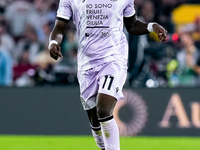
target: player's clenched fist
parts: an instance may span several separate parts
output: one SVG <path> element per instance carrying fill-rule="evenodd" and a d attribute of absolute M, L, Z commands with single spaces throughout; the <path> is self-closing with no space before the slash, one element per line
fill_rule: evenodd
<path fill-rule="evenodd" d="M 163 28 L 163 27 L 156 23 L 154 23 L 153 26 L 153 31 L 158 34 L 158 37 L 161 42 L 167 41 L 166 40 L 167 32 L 168 31 Z"/>
<path fill-rule="evenodd" d="M 61 52 L 61 48 L 58 44 L 54 43 L 53 43 L 49 45 L 49 49 L 50 55 L 53 59 L 57 60 L 59 57 L 63 58 L 63 56 Z"/>

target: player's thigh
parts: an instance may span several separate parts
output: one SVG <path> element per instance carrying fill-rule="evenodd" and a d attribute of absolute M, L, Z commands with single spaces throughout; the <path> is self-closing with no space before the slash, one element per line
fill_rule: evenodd
<path fill-rule="evenodd" d="M 96 75 L 95 71 L 94 73 L 90 70 L 86 71 L 79 71 L 78 74 L 77 73 L 80 89 L 80 97 L 84 110 L 88 110 L 94 108 L 96 105 L 96 98 L 98 90 L 98 85 L 97 80 L 95 76 L 96 76 Z"/>
<path fill-rule="evenodd" d="M 115 62 L 113 62 L 104 67 L 100 73 L 99 83 L 98 81 L 99 86 L 98 93 L 102 93 L 113 97 L 117 100 L 125 98 L 124 97 L 122 91 L 124 85 L 126 80 L 127 74 L 127 66 L 122 64 L 119 64 Z"/>

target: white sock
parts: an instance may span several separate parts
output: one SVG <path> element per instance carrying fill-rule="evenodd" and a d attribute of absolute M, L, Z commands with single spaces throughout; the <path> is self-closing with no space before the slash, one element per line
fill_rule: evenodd
<path fill-rule="evenodd" d="M 92 127 L 91 125 L 91 128 L 92 134 L 96 142 L 97 146 L 101 149 L 105 149 L 105 147 L 102 133 L 100 125 L 99 127 Z"/>
<path fill-rule="evenodd" d="M 100 119 L 99 120 L 101 125 L 102 133 L 103 131 L 103 136 L 105 144 L 105 150 L 120 150 L 119 135 L 119 130 L 117 125 L 113 117 L 114 116 L 109 116 L 111 117 Z"/>

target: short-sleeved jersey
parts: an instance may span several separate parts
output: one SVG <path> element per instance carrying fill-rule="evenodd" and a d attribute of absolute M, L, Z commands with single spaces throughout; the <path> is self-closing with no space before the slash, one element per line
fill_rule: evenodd
<path fill-rule="evenodd" d="M 117 59 L 119 60 L 119 62 L 127 63 L 128 53 L 128 45 L 126 37 L 123 32 L 123 17 L 132 17 L 135 13 L 134 4 L 134 0 L 60 0 L 59 7 L 57 13 L 57 17 L 69 20 L 71 16 L 77 29 L 79 46 L 78 51 L 78 69 L 79 71 L 83 70 L 87 70 L 94 67 L 107 62 L 113 61 Z"/>

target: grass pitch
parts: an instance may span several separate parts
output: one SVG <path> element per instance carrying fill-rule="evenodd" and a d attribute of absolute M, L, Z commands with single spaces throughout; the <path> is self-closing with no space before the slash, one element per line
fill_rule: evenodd
<path fill-rule="evenodd" d="M 94 141 L 93 137 L 89 136 L 19 136 L 1 135 L 0 138 L 0 150 L 99 150 Z M 121 146 L 121 150 L 196 150 L 200 149 L 200 137 L 122 137 L 120 138 Z"/>

